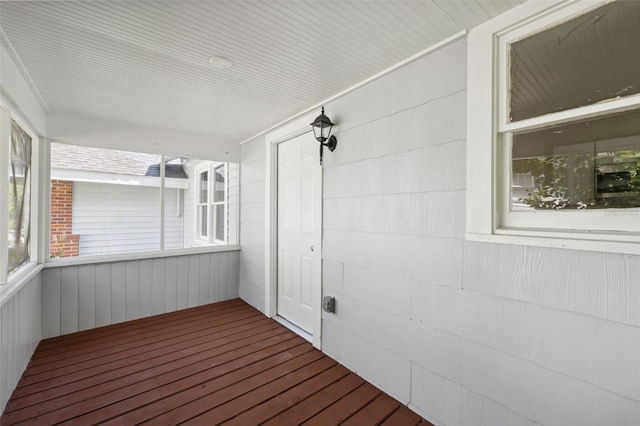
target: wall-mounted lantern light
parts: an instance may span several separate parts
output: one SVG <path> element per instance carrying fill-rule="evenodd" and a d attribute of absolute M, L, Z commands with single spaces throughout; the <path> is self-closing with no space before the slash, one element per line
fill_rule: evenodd
<path fill-rule="evenodd" d="M 321 114 L 311 123 L 314 133 L 315 138 L 320 144 L 320 165 L 322 165 L 323 151 L 324 146 L 328 147 L 329 151 L 334 151 L 337 144 L 337 140 L 335 136 L 331 136 L 331 132 L 333 124 L 329 118 L 324 114 L 324 107 L 323 105 Z"/>

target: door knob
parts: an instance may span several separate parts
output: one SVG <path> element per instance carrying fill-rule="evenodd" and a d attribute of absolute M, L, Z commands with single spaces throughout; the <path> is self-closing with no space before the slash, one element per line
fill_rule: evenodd
<path fill-rule="evenodd" d="M 314 246 L 312 245 L 310 249 L 311 249 L 311 252 L 315 251 L 314 250 Z"/>

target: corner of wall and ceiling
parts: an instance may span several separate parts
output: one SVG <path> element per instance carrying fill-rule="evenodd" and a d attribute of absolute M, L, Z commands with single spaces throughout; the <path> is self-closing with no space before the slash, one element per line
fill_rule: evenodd
<path fill-rule="evenodd" d="M 42 108 L 47 114 L 51 113 L 51 110 L 45 101 L 40 91 L 31 77 L 18 54 L 13 45 L 2 28 L 0 26 L 0 44 L 4 47 L 20 73 L 31 90 L 34 96 Z"/>

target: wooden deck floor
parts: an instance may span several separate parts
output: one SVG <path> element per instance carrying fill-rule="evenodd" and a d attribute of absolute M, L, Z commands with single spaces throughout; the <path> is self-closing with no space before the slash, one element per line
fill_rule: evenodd
<path fill-rule="evenodd" d="M 140 424 L 168 425 L 177 424 L 210 425 L 223 423 L 238 425 L 270 424 L 275 425 L 329 425 L 333 424 L 364 425 L 431 425 L 416 414 L 319 351 L 303 339 L 238 299 L 72 334 L 42 341 L 0 419 L 0 425 L 27 424 L 41 425 L 64 424 L 84 425 L 97 424 L 129 425 Z"/>

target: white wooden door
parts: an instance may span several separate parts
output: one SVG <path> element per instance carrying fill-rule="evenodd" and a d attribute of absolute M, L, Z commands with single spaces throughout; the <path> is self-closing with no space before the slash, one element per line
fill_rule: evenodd
<path fill-rule="evenodd" d="M 313 333 L 314 309 L 313 311 L 314 288 L 320 285 L 321 243 L 321 168 L 318 155 L 318 143 L 314 138 L 312 133 L 307 133 L 278 144 L 278 289 L 277 306 L 278 314 L 309 333 Z"/>

